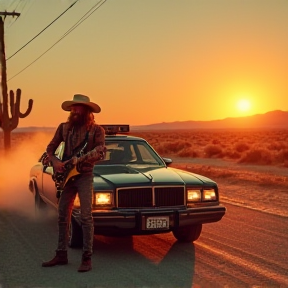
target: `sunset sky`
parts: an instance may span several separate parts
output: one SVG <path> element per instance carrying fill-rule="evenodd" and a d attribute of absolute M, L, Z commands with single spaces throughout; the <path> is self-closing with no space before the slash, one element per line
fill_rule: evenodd
<path fill-rule="evenodd" d="M 32 112 L 28 117 L 20 120 L 18 127 L 37 126 L 54 127 L 67 119 L 68 114 L 61 109 L 62 101 L 73 99 L 73 94 L 80 93 L 87 95 L 102 108 L 102 112 L 96 115 L 96 121 L 100 124 L 122 123 L 133 125 L 142 125 L 155 123 L 194 120 L 213 120 L 259 114 L 274 110 L 288 111 L 288 0 L 106 0 L 80 0 L 42 33 L 35 37 L 39 33 L 77 0 L 1 0 L 0 11 L 18 11 L 22 15 L 16 20 L 9 16 L 5 19 L 5 47 L 7 63 L 8 90 L 22 89 L 21 112 L 25 112 L 30 98 L 34 100 Z"/>

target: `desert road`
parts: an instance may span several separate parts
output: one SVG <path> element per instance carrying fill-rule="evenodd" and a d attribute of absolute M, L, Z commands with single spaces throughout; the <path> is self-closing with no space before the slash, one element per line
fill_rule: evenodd
<path fill-rule="evenodd" d="M 194 243 L 182 244 L 177 242 L 171 233 L 151 236 L 138 236 L 118 238 L 99 236 L 94 236 L 93 270 L 87 273 L 78 273 L 77 269 L 80 263 L 81 250 L 75 249 L 69 249 L 69 264 L 64 266 L 42 268 L 40 263 L 44 260 L 49 260 L 54 254 L 57 236 L 57 214 L 53 211 L 46 220 L 36 221 L 34 217 L 8 209 L 0 209 L 0 288 L 33 287 L 41 288 L 72 287 L 94 288 L 98 287 L 117 288 L 128 288 L 137 287 L 141 288 L 190 287 L 279 287 L 288 287 L 288 221 L 287 217 L 262 212 L 239 205 L 232 205 L 224 202 L 228 212 L 220 222 L 204 225 L 200 238 Z"/>

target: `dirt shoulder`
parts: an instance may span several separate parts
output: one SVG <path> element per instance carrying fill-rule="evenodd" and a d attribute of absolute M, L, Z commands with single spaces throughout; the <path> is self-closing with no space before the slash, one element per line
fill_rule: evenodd
<path fill-rule="evenodd" d="M 173 160 L 172 165 L 178 165 L 180 164 L 190 166 L 196 165 L 200 165 L 210 167 L 215 167 L 219 168 L 232 170 L 237 171 L 251 171 L 259 173 L 266 173 L 275 175 L 280 176 L 288 177 L 288 168 L 269 165 L 260 165 L 244 164 L 235 162 L 231 160 L 227 160 L 212 158 L 192 158 L 184 157 L 186 158 L 179 157 L 175 157 L 167 157 Z"/>
<path fill-rule="evenodd" d="M 263 165 L 245 165 L 219 159 L 185 158 L 172 158 L 173 160 L 171 167 L 177 168 L 205 176 L 217 182 L 219 189 L 221 202 L 246 207 L 260 211 L 280 216 L 288 217 L 288 168 Z"/>

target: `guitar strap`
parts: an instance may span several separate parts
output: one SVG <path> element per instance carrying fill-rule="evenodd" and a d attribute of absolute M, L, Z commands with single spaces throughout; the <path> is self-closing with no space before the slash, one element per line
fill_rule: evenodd
<path fill-rule="evenodd" d="M 68 156 L 66 154 L 65 156 L 63 160 L 63 161 L 71 159 L 74 156 L 80 156 L 84 154 L 84 150 L 88 143 L 88 138 L 90 130 L 87 130 L 85 137 L 82 143 L 81 143 L 75 148 L 73 150 L 72 154 Z M 67 134 L 66 132 L 66 135 L 64 143 L 67 143 L 68 139 L 69 133 L 71 133 L 71 130 L 69 130 Z"/>
<path fill-rule="evenodd" d="M 75 151 L 79 151 L 76 153 L 76 155 L 81 156 L 84 154 L 84 151 L 88 143 L 88 138 L 90 130 L 87 130 L 84 141 L 77 147 L 73 150 Z M 83 147 L 80 150 L 79 149 L 79 147 Z"/>

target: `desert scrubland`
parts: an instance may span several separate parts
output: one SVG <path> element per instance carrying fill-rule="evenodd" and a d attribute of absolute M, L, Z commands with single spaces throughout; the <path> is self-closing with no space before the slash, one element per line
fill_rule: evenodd
<path fill-rule="evenodd" d="M 231 161 L 237 163 L 261 165 L 269 165 L 288 168 L 288 130 L 267 129 L 259 130 L 206 130 L 183 130 L 173 131 L 169 130 L 157 131 L 131 131 L 129 134 L 145 138 L 154 148 L 160 155 L 187 158 L 220 159 Z M 53 135 L 53 132 L 11 132 L 11 150 L 16 149 L 24 145 L 36 147 L 36 150 L 43 151 Z M 3 155 L 3 133 L 0 131 L 0 151 Z"/>
<path fill-rule="evenodd" d="M 204 158 L 218 158 L 228 160 L 232 160 L 239 163 L 260 164 L 288 167 L 288 130 L 243 130 L 240 129 L 236 130 L 208 130 L 172 131 L 138 132 L 136 130 L 133 134 L 137 136 L 141 136 L 148 140 L 159 154 L 172 155 L 181 157 Z"/>
<path fill-rule="evenodd" d="M 254 166 L 254 170 L 268 170 L 273 168 L 281 168 L 285 176 L 288 166 L 288 130 L 279 129 L 245 130 L 238 129 L 232 130 L 183 130 L 173 131 L 169 130 L 155 131 L 131 131 L 130 135 L 142 137 L 148 141 L 161 156 L 181 160 L 177 162 L 185 163 L 186 158 L 189 163 L 194 162 L 199 164 L 203 163 L 201 170 L 205 175 L 226 177 L 232 173 L 234 177 L 238 173 L 229 170 L 230 164 L 236 164 L 243 169 Z M 32 153 L 33 157 L 40 157 L 44 150 L 47 144 L 53 136 L 53 132 L 41 132 L 11 132 L 11 154 L 22 153 Z M 221 162 L 225 169 L 220 172 L 213 171 L 212 175 L 213 165 Z M 3 144 L 3 134 L 1 131 L 0 136 L 0 155 L 4 155 Z M 266 175 L 261 181 L 269 181 Z M 204 163 L 211 163 L 209 166 Z"/>

